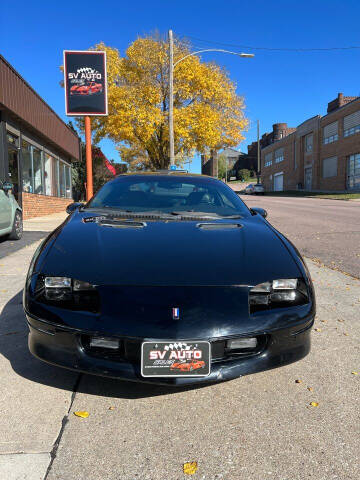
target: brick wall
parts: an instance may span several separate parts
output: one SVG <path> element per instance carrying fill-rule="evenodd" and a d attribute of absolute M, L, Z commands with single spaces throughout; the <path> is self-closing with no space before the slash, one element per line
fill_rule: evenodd
<path fill-rule="evenodd" d="M 295 171 L 294 164 L 294 147 L 295 135 L 291 134 L 281 139 L 281 140 L 270 145 L 261 151 L 261 181 L 263 184 L 266 191 L 270 191 L 273 190 L 273 182 L 274 174 L 282 172 L 284 173 L 284 190 L 291 190 L 296 189 L 296 184 L 300 181 L 299 176 L 299 165 Z M 275 151 L 280 148 L 284 148 L 284 160 L 278 163 L 275 163 Z M 265 155 L 272 153 L 272 165 L 265 167 Z"/>
<path fill-rule="evenodd" d="M 35 194 L 24 192 L 22 194 L 22 202 L 23 218 L 27 219 L 35 217 L 43 216 L 59 212 L 64 212 L 67 206 L 74 201 L 69 198 L 62 198 Z"/>
<path fill-rule="evenodd" d="M 360 153 L 360 132 L 345 138 L 343 132 L 343 117 L 353 113 L 360 109 L 360 100 L 348 104 L 342 108 L 333 112 L 332 112 L 321 119 L 321 127 L 333 122 L 338 121 L 338 141 L 326 145 L 322 144 L 321 149 L 319 163 L 320 163 L 319 174 L 319 189 L 322 189 L 338 191 L 346 190 L 347 184 L 347 160 L 349 155 Z M 336 177 L 322 178 L 322 164 L 323 160 L 332 156 L 337 156 L 337 162 L 338 168 Z"/>
<path fill-rule="evenodd" d="M 305 190 L 305 177 L 304 172 L 307 167 L 312 167 L 312 177 L 311 190 L 330 191 L 345 191 L 347 187 L 347 164 L 349 155 L 360 153 L 360 132 L 344 138 L 343 125 L 343 118 L 348 115 L 360 110 L 360 98 L 345 97 L 340 94 L 336 102 L 342 105 L 323 117 L 317 116 L 310 118 L 297 127 L 295 131 L 289 134 L 292 129 L 286 129 L 287 136 L 265 146 L 261 149 L 261 180 L 267 191 L 273 190 L 273 178 L 275 173 L 284 172 L 283 185 L 284 190 L 295 190 L 299 184 Z M 323 127 L 338 120 L 338 140 L 329 144 L 323 144 Z M 337 175 L 333 177 L 323 178 L 323 163 L 324 159 L 337 156 Z M 305 152 L 304 138 L 308 133 L 313 133 L 313 148 L 311 152 Z M 274 151 L 279 148 L 284 148 L 284 161 L 275 164 Z M 265 167 L 265 155 L 270 153 L 274 156 L 272 166 Z"/>

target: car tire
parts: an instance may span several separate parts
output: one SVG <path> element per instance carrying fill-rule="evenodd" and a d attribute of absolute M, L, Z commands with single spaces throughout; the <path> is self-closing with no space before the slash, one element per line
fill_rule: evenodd
<path fill-rule="evenodd" d="M 18 210 L 16 210 L 14 218 L 14 220 L 11 233 L 10 233 L 8 238 L 12 240 L 17 240 L 21 239 L 23 232 L 23 226 L 22 213 Z"/>

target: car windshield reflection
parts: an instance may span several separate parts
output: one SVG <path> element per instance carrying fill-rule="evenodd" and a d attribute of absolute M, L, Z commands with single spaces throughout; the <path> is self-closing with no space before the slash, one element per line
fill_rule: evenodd
<path fill-rule="evenodd" d="M 247 207 L 233 191 L 221 182 L 213 179 L 190 177 L 171 178 L 156 176 L 148 178 L 139 174 L 139 176 L 118 178 L 106 184 L 93 198 L 86 208 L 95 209 L 115 210 L 119 213 L 138 213 L 171 216 L 207 216 L 211 218 L 238 218 L 249 214 Z"/>

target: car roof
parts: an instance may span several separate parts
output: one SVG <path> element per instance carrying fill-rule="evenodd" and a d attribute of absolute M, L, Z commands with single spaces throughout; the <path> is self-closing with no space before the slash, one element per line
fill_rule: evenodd
<path fill-rule="evenodd" d="M 162 176 L 160 177 L 169 176 L 182 177 L 189 178 L 193 178 L 216 179 L 214 177 L 202 174 L 190 173 L 185 170 L 158 170 L 156 171 L 144 171 L 130 172 L 122 174 L 117 175 L 116 178 L 121 178 L 133 176 Z"/>

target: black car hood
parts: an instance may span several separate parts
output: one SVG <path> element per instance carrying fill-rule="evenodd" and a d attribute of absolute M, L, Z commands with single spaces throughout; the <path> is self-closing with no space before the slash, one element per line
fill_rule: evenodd
<path fill-rule="evenodd" d="M 238 220 L 223 220 L 209 223 L 241 224 L 241 228 L 217 228 L 213 229 L 199 228 L 200 221 L 145 221 L 145 226 L 138 228 L 116 228 L 102 225 L 92 221 L 84 223 L 83 219 L 89 218 L 90 214 L 75 212 L 58 231 L 54 242 L 41 264 L 36 268 L 46 275 L 71 277 L 98 285 L 125 285 L 180 286 L 252 285 L 276 278 L 300 277 L 300 271 L 285 245 L 267 223 L 259 215 L 246 217 Z"/>

